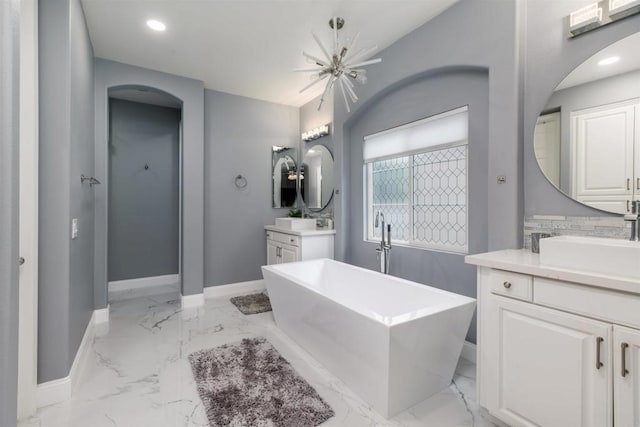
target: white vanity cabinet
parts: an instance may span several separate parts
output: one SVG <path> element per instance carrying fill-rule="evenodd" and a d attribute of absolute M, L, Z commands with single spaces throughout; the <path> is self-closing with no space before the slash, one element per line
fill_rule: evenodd
<path fill-rule="evenodd" d="M 266 233 L 267 265 L 268 265 L 322 258 L 328 258 L 333 259 L 334 255 L 334 240 L 335 230 L 290 230 L 284 229 L 274 226 L 265 226 Z"/>
<path fill-rule="evenodd" d="M 478 403 L 491 414 L 511 426 L 578 427 L 640 427 L 640 278 L 635 294 L 628 291 L 631 280 L 616 280 L 609 280 L 605 277 L 569 272 L 565 275 L 559 270 L 540 266 L 538 256 L 524 251 L 501 251 L 493 253 L 469 256 L 467 262 L 478 265 Z"/>

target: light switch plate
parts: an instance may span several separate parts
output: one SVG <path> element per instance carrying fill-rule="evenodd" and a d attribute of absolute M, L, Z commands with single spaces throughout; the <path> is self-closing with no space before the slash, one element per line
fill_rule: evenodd
<path fill-rule="evenodd" d="M 72 221 L 72 234 L 71 236 L 72 240 L 75 239 L 77 239 L 78 235 L 78 220 L 77 218 L 73 218 Z"/>

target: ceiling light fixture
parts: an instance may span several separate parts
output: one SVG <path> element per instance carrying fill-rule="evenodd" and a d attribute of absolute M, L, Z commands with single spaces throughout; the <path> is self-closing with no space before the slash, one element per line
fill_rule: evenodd
<path fill-rule="evenodd" d="M 151 19 L 146 22 L 146 23 L 148 27 L 155 31 L 161 32 L 166 30 L 166 25 L 162 22 L 157 20 Z"/>
<path fill-rule="evenodd" d="M 337 32 L 344 26 L 344 19 L 336 16 L 329 21 L 329 25 L 333 30 L 333 41 L 331 54 L 326 49 L 316 34 L 312 32 L 313 37 L 323 53 L 324 59 L 320 59 L 316 56 L 303 52 L 303 56 L 311 63 L 315 64 L 317 68 L 293 70 L 297 72 L 312 72 L 312 82 L 300 90 L 300 94 L 321 81 L 327 80 L 318 108 L 320 110 L 327 94 L 332 91 L 337 81 L 340 87 L 347 111 L 351 112 L 348 99 L 353 103 L 357 102 L 358 98 L 355 93 L 352 80 L 363 84 L 367 82 L 366 71 L 361 67 L 381 62 L 381 58 L 364 60 L 368 55 L 377 50 L 377 46 L 365 49 L 361 49 L 353 53 L 359 34 L 358 32 L 351 40 L 347 39 L 347 43 L 341 46 Z"/>
<path fill-rule="evenodd" d="M 598 65 L 603 66 L 609 65 L 617 62 L 621 59 L 620 58 L 619 56 L 613 56 L 600 60 L 598 63 Z"/>

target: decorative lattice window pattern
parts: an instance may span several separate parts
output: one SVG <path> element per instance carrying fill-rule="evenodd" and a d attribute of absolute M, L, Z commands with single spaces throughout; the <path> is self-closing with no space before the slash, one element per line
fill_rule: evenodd
<path fill-rule="evenodd" d="M 392 238 L 394 243 L 448 251 L 466 253 L 467 249 L 467 144 L 432 149 L 423 153 L 371 162 L 367 164 L 368 185 L 368 240 L 378 240 L 381 236 L 381 227 L 374 227 L 375 214 L 379 211 L 383 213 L 386 223 L 392 224 Z"/>

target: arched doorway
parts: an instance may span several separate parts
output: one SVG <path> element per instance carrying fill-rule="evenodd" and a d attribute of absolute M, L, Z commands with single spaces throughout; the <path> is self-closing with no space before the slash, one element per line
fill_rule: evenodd
<path fill-rule="evenodd" d="M 107 209 L 107 276 L 109 301 L 129 298 L 141 294 L 179 292 L 181 279 L 182 121 L 182 101 L 164 91 L 144 86 L 120 86 L 108 89 L 108 146 Z"/>

